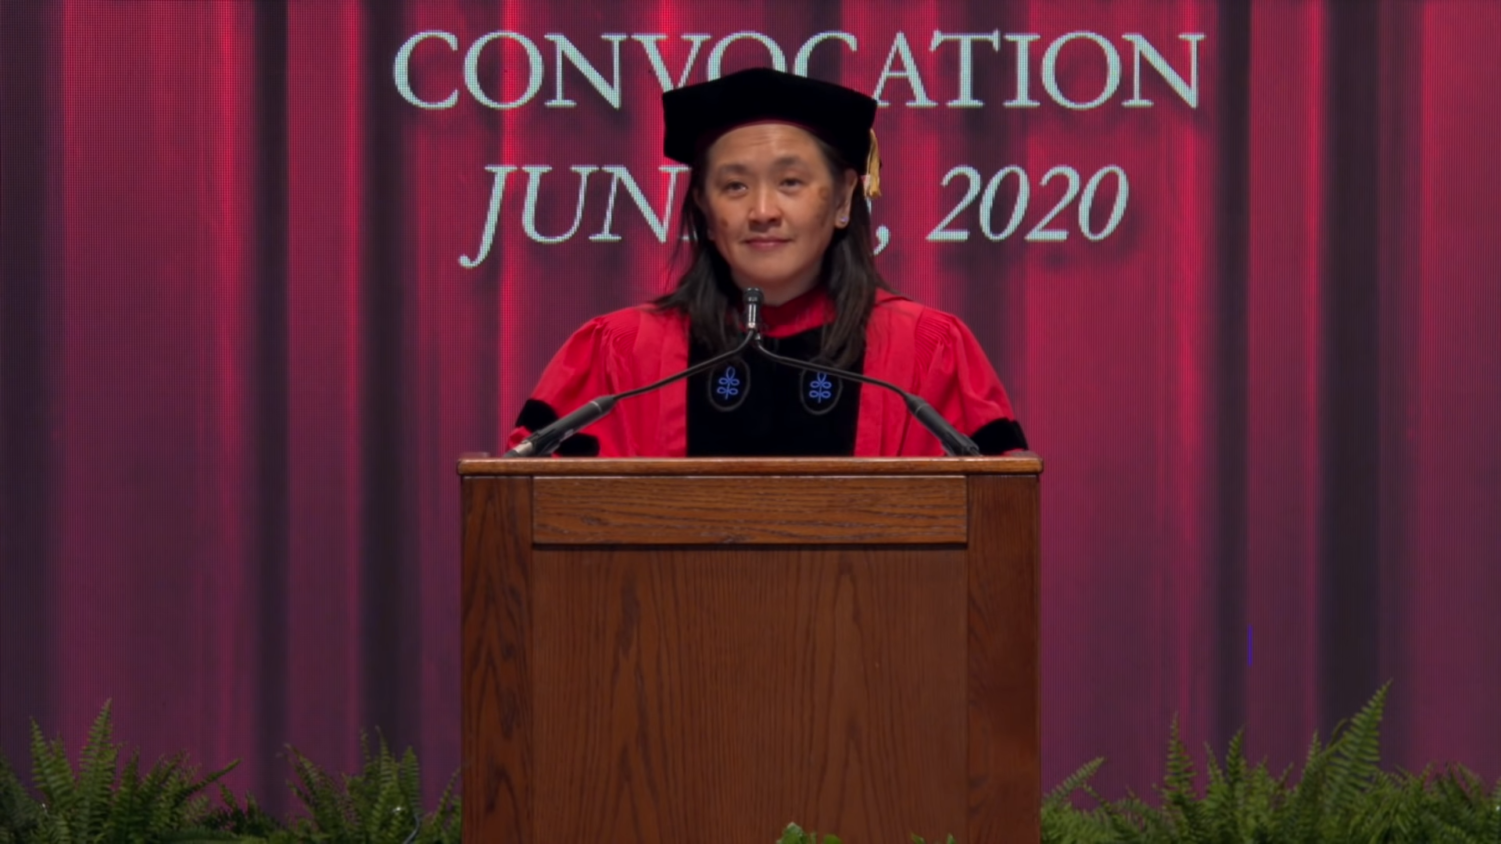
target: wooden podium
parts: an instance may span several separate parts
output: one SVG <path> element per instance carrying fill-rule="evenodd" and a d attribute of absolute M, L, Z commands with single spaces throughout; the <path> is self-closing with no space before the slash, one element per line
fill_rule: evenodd
<path fill-rule="evenodd" d="M 1039 841 L 1038 549 L 1040 460 L 1028 457 L 954 459 L 469 459 L 459 462 L 462 494 L 463 836 L 479 844 L 769 844 L 788 822 L 840 836 L 847 844 L 905 844 L 912 833 L 940 842 L 950 833 L 962 844 Z"/>

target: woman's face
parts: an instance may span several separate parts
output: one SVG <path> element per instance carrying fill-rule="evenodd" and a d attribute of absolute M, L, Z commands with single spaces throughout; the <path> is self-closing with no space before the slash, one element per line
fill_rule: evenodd
<path fill-rule="evenodd" d="M 837 184 L 817 142 L 806 130 L 782 123 L 762 123 L 739 127 L 720 137 L 708 150 L 699 204 L 707 217 L 709 236 L 731 269 L 734 280 L 739 288 L 761 287 L 768 304 L 781 304 L 807 291 L 817 283 L 823 255 L 831 241 L 835 229 L 847 226 L 856 178 L 856 171 L 848 170 Z"/>

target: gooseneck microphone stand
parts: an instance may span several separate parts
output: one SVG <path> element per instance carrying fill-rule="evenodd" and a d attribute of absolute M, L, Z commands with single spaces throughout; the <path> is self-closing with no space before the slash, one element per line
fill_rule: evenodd
<path fill-rule="evenodd" d="M 554 453 L 559 446 L 578 431 L 606 416 L 620 400 L 646 393 L 712 368 L 741 354 L 751 345 L 753 338 L 759 335 L 759 309 L 764 297 L 758 288 L 746 292 L 746 333 L 737 347 L 703 361 L 665 379 L 624 392 L 598 397 L 563 417 L 535 432 L 505 454 L 502 458 L 547 457 Z"/>

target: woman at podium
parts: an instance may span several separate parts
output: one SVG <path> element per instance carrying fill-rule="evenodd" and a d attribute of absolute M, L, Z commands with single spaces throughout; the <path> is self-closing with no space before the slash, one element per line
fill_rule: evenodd
<path fill-rule="evenodd" d="M 596 317 L 577 330 L 552 359 L 520 413 L 508 449 L 595 398 L 644 387 L 743 346 L 745 291 L 757 288 L 764 297 L 759 323 L 765 350 L 813 365 L 801 370 L 748 348 L 693 376 L 620 401 L 612 412 L 562 442 L 555 453 L 565 456 L 636 457 L 732 456 L 938 456 L 946 450 L 897 392 L 837 375 L 840 370 L 888 382 L 919 397 L 986 455 L 1026 449 L 1026 441 L 999 378 L 971 332 L 958 318 L 896 294 L 876 269 L 866 197 L 879 197 L 879 156 L 873 129 L 877 103 L 846 87 L 766 69 L 751 69 L 663 94 L 665 155 L 692 168 L 681 217 L 692 259 L 673 291 L 651 302 Z"/>

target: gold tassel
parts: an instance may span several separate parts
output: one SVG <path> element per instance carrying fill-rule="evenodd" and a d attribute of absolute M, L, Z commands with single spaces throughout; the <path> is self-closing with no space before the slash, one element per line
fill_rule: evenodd
<path fill-rule="evenodd" d="M 870 198 L 877 198 L 881 196 L 880 187 L 880 158 L 878 145 L 875 132 L 870 129 L 870 147 L 866 164 L 866 196 Z"/>

